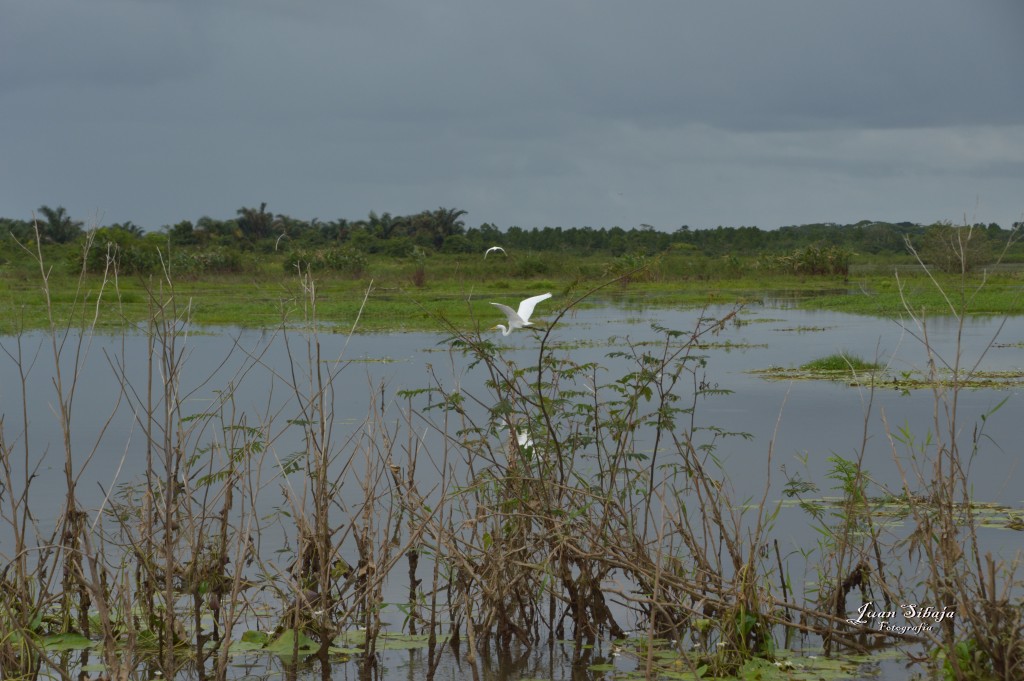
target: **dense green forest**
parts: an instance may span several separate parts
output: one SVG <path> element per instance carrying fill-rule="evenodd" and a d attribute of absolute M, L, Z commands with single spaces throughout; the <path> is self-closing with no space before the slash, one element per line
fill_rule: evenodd
<path fill-rule="evenodd" d="M 208 273 L 242 271 L 245 253 L 274 253 L 289 270 L 299 263 L 315 269 L 357 273 L 365 267 L 367 254 L 406 258 L 423 258 L 436 253 L 457 254 L 479 253 L 496 244 L 509 250 L 645 258 L 670 251 L 711 258 L 761 258 L 761 265 L 786 266 L 809 273 L 843 274 L 853 257 L 906 255 L 910 244 L 927 261 L 944 268 L 966 235 L 970 235 L 969 264 L 990 262 L 1002 253 L 1004 259 L 1024 261 L 1024 251 L 1005 247 L 1020 230 L 1021 222 L 1006 230 L 996 223 L 958 226 L 945 222 L 930 225 L 865 220 L 852 224 L 821 223 L 789 226 L 768 230 L 748 226 L 695 229 L 685 225 L 669 233 L 645 224 L 627 229 L 619 227 L 499 227 L 486 222 L 476 227 L 466 227 L 464 210 L 443 207 L 403 216 L 372 212 L 365 219 L 303 220 L 269 212 L 265 203 L 257 207 L 243 207 L 227 220 L 204 217 L 147 231 L 130 222 L 86 229 L 82 221 L 73 219 L 63 207 L 41 206 L 32 219 L 0 218 L 0 263 L 15 261 L 24 254 L 23 244 L 34 242 L 37 228 L 43 244 L 70 245 L 93 239 L 86 263 L 90 270 L 102 266 L 111 253 L 123 272 L 153 272 L 169 252 L 179 273 Z"/>

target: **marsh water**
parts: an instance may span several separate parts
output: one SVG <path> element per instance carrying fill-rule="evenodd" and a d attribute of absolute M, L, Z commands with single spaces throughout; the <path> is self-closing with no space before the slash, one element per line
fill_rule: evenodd
<path fill-rule="evenodd" d="M 770 380 L 755 371 L 773 367 L 792 368 L 833 353 L 849 353 L 884 365 L 889 376 L 926 372 L 930 358 L 923 341 L 925 336 L 938 362 L 999 372 L 1024 373 L 1024 318 L 969 318 L 962 328 L 954 317 L 929 318 L 925 331 L 910 319 L 899 320 L 796 309 L 780 299 L 769 306 L 748 306 L 703 344 L 702 381 L 725 392 L 698 400 L 696 421 L 750 437 L 730 437 L 718 443 L 716 453 L 738 500 L 759 499 L 767 487 L 769 502 L 782 502 L 785 480 L 794 475 L 816 483 L 825 497 L 836 484 L 829 476 L 833 457 L 862 458 L 878 489 L 902 492 L 899 462 L 906 463 L 907 449 L 891 436 L 901 431 L 923 442 L 946 422 L 936 418 L 936 396 L 931 390 L 882 385 L 873 389 L 841 380 Z M 141 334 L 87 336 L 76 360 L 65 350 L 62 381 L 67 394 L 74 361 L 80 367 L 75 382 L 70 435 L 81 477 L 78 486 L 85 507 L 96 508 L 108 491 L 138 479 L 145 467 L 144 442 L 125 383 L 144 393 L 148 340 Z M 397 393 L 439 383 L 471 395 L 484 395 L 484 373 L 447 345 L 445 335 L 424 333 L 348 335 L 328 329 L 317 334 L 322 365 L 338 371 L 332 408 L 339 441 L 362 427 L 370 409 L 397 421 L 407 403 Z M 203 414 L 221 390 L 234 389 L 233 408 L 251 424 L 296 417 L 290 358 L 306 352 L 308 337 L 299 329 L 288 332 L 221 328 L 193 330 L 177 339 L 185 413 Z M 52 527 L 61 509 L 56 504 L 64 489 L 64 460 L 50 336 L 34 333 L 0 340 L 7 355 L 0 356 L 0 404 L 7 442 L 22 447 L 26 437 L 36 471 L 31 502 L 38 525 Z M 1021 387 L 1012 384 L 1001 389 L 967 389 L 959 392 L 956 415 L 961 448 L 977 447 L 970 471 L 976 500 L 1022 509 L 1021 432 Z M 701 317 L 725 316 L 731 308 L 697 310 L 608 304 L 579 310 L 561 320 L 551 336 L 557 352 L 570 353 L 575 361 L 597 363 L 599 381 L 612 381 L 630 368 L 621 357 L 609 356 L 625 347 L 663 339 L 654 326 L 687 331 Z M 486 661 L 490 678 L 597 678 L 601 673 L 573 670 L 566 655 L 554 650 L 524 652 L 520 659 Z M 817 537 L 799 508 L 786 506 L 779 514 L 774 532 L 786 557 L 814 547 Z M 537 359 L 538 335 L 520 331 L 490 339 L 522 367 Z M 419 678 L 422 651 L 386 652 L 385 678 Z M 1008 556 L 1024 547 L 1021 533 L 995 526 L 981 529 L 981 539 L 990 550 Z M 284 460 L 303 445 L 283 427 L 269 438 L 270 462 Z M 239 662 L 238 675 L 275 675 L 281 671 L 278 660 L 261 658 Z M 908 675 L 897 662 L 876 662 L 865 668 L 864 678 L 876 678 L 882 664 L 887 678 Z M 442 435 L 421 424 L 419 430 L 426 452 L 440 448 Z M 461 678 L 466 672 L 455 659 L 439 672 L 438 678 Z M 264 512 L 269 516 L 282 501 L 268 493 Z M 336 679 L 354 674 L 341 663 L 331 672 Z M 23 397 L 30 427 L 20 430 Z M 0 529 L 0 554 L 6 554 L 9 538 Z M 323 670 L 290 670 L 290 674 L 320 676 Z M 622 670 L 635 663 L 619 657 L 612 663 Z M 399 628 L 402 616 L 392 610 L 393 626 Z M 263 542 L 275 541 L 271 530 Z M 21 370 L 12 358 L 21 355 Z"/>
<path fill-rule="evenodd" d="M 883 385 L 872 391 L 842 380 L 768 380 L 756 371 L 774 367 L 792 368 L 833 353 L 847 353 L 884 364 L 890 375 L 927 370 L 928 356 L 913 322 L 798 309 L 747 307 L 699 350 L 707 359 L 705 380 L 730 394 L 706 398 L 697 408 L 700 422 L 753 436 L 730 439 L 718 452 L 742 493 L 761 490 L 770 447 L 774 468 L 801 466 L 813 479 L 821 480 L 830 455 L 854 456 L 861 448 L 867 428 L 866 467 L 879 482 L 899 487 L 892 443 L 885 432 L 907 427 L 920 438 L 935 432 L 935 397 L 929 389 L 905 391 Z M 339 374 L 333 413 L 339 430 L 357 428 L 374 401 L 393 411 L 399 407 L 396 392 L 428 386 L 435 377 L 469 393 L 482 393 L 483 376 L 469 368 L 467 358 L 448 351 L 444 335 L 421 333 L 346 335 L 329 331 L 318 334 L 324 366 L 346 364 Z M 82 490 L 128 481 L 144 468 L 143 438 L 119 386 L 118 375 L 122 370 L 137 391 L 145 376 L 146 336 L 123 336 L 97 335 L 86 340 L 74 395 L 71 433 L 75 451 L 94 456 L 83 472 Z M 293 397 L 283 385 L 290 370 L 289 353 L 306 352 L 301 332 L 294 332 L 288 348 L 280 332 L 223 328 L 197 329 L 178 339 L 186 413 L 202 413 L 218 392 L 234 387 L 237 407 L 255 423 L 263 415 L 285 409 Z M 1019 417 L 1022 386 L 1012 385 L 1006 389 L 966 389 L 958 397 L 960 435 L 969 439 L 975 426 L 985 425 L 985 436 L 972 474 L 979 499 L 1013 505 L 1022 502 Z M 571 353 L 575 361 L 601 364 L 600 377 L 611 382 L 629 367 L 608 355 L 628 344 L 663 339 L 650 325 L 681 330 L 691 329 L 697 318 L 725 314 L 726 308 L 699 311 L 611 307 L 597 307 L 562 320 L 554 337 L 556 351 Z M 20 340 L 27 381 L 28 434 L 41 481 L 59 483 L 63 480 L 63 458 L 50 338 L 42 334 L 29 334 Z M 1024 318 L 967 318 L 961 340 L 959 366 L 1024 374 Z M 0 409 L 5 416 L 8 442 L 21 435 L 12 425 L 21 413 L 20 377 L 14 362 L 5 356 L 0 363 Z M 959 329 L 952 316 L 928 319 L 927 338 L 940 362 L 954 363 Z M 505 339 L 496 333 L 494 340 L 510 358 L 525 366 L 536 360 L 537 337 L 518 331 Z M 281 457 L 297 443 L 286 440 L 277 444 Z M 15 339 L 0 340 L 7 353 L 17 352 Z M 65 393 L 70 387 L 71 366 L 64 367 Z"/>

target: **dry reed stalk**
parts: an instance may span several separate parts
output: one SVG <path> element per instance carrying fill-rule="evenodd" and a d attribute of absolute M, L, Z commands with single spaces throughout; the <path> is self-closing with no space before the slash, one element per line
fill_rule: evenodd
<path fill-rule="evenodd" d="M 967 279 L 967 250 L 974 231 L 959 228 L 952 244 L 961 272 L 959 287 L 950 293 L 937 281 L 911 245 L 907 245 L 945 301 L 957 324 L 957 340 L 951 356 L 942 355 L 931 342 L 926 315 L 914 309 L 906 295 L 902 282 L 898 282 L 904 306 L 913 326 L 904 328 L 921 343 L 926 359 L 926 377 L 932 384 L 933 402 L 932 423 L 928 440 L 916 441 L 910 432 L 895 432 L 885 423 L 894 461 L 898 468 L 914 529 L 906 544 L 907 558 L 920 557 L 925 567 L 925 596 L 935 607 L 954 612 L 954 617 L 944 618 L 937 634 L 929 630 L 921 633 L 944 653 L 944 673 L 959 681 L 992 674 L 1001 679 L 1017 679 L 1024 671 L 1024 605 L 1019 596 L 1022 583 L 1017 571 L 1022 555 L 1000 561 L 981 551 L 978 540 L 978 521 L 973 512 L 974 497 L 970 471 L 984 441 L 985 418 L 974 429 L 968 446 L 963 448 L 958 397 L 995 341 L 1000 327 L 972 364 L 965 360 L 963 336 L 971 302 L 985 284 L 984 277 L 972 290 Z M 910 451 L 909 465 L 905 465 L 899 452 L 902 447 Z M 945 382 L 939 372 L 941 366 L 948 370 L 952 379 Z"/>

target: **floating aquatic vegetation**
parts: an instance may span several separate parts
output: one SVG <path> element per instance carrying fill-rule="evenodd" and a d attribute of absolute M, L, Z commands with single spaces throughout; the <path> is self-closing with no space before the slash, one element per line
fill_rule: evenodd
<path fill-rule="evenodd" d="M 1024 509 L 994 502 L 972 501 L 968 508 L 961 503 L 960 510 L 966 514 L 968 509 L 979 527 L 992 529 L 1007 529 L 1024 531 Z M 879 521 L 885 520 L 887 525 L 895 525 L 912 514 L 912 507 L 927 508 L 932 504 L 925 498 L 878 497 L 864 500 L 866 505 L 870 506 L 872 516 Z M 781 507 L 797 507 L 816 510 L 829 509 L 841 510 L 846 502 L 842 497 L 832 496 L 823 496 L 809 499 L 783 499 L 778 502 Z"/>
<path fill-rule="evenodd" d="M 797 326 L 793 327 L 782 327 L 775 330 L 782 332 L 807 333 L 822 332 L 835 328 L 835 327 L 830 326 Z"/>
<path fill-rule="evenodd" d="M 867 674 L 876 677 L 879 673 L 877 667 L 880 662 L 903 659 L 904 654 L 895 648 L 875 651 L 871 654 L 840 654 L 827 656 L 806 651 L 776 650 L 769 656 L 746 659 L 729 673 L 715 673 L 716 664 L 728 657 L 728 651 L 713 645 L 714 650 L 703 650 L 700 645 L 688 645 L 656 638 L 649 648 L 647 640 L 630 639 L 615 642 L 613 656 L 631 658 L 639 663 L 634 669 L 626 670 L 619 668 L 611 661 L 592 664 L 587 669 L 609 673 L 605 678 L 620 681 L 649 678 L 670 679 L 715 679 L 719 681 L 825 681 L 862 678 Z M 649 659 L 652 667 L 649 675 L 644 663 Z"/>
<path fill-rule="evenodd" d="M 785 321 L 784 319 L 767 317 L 758 317 L 742 316 L 744 317 L 737 316 L 732 323 L 734 327 L 741 327 L 750 324 L 756 324 L 779 323 Z"/>
<path fill-rule="evenodd" d="M 963 373 L 958 377 L 948 370 L 939 370 L 933 379 L 913 371 L 894 372 L 883 370 L 875 364 L 865 368 L 854 365 L 843 367 L 806 364 L 800 367 L 790 368 L 775 366 L 748 371 L 767 380 L 808 381 L 823 381 L 842 382 L 855 387 L 869 387 L 891 389 L 904 392 L 921 389 L 946 388 L 981 389 L 1010 389 L 1024 386 L 1024 369 L 1004 370 L 979 370 Z"/>

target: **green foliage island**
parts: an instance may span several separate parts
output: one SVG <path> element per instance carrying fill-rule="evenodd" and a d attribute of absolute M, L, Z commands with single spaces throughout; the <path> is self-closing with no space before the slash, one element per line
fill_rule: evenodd
<path fill-rule="evenodd" d="M 494 315 L 487 301 L 514 301 L 544 289 L 568 299 L 604 284 L 589 304 L 622 300 L 650 305 L 693 306 L 761 301 L 765 295 L 784 291 L 803 306 L 877 315 L 899 315 L 908 303 L 932 314 L 947 314 L 952 308 L 931 283 L 933 278 L 972 295 L 970 310 L 977 314 L 1015 314 L 1024 310 L 1020 297 L 1024 250 L 1016 239 L 1022 223 L 1010 226 L 897 223 L 864 220 L 853 224 L 817 223 L 763 230 L 754 226 L 661 230 L 651 227 L 498 227 L 487 222 L 467 228 L 464 210 L 443 207 L 406 216 L 371 212 L 366 219 L 302 220 L 271 212 L 264 205 L 239 208 L 234 218 L 188 220 L 148 231 L 130 222 L 88 228 L 61 207 L 42 206 L 30 219 L 0 218 L 0 334 L 94 319 L 70 319 L 71 310 L 89 310 L 99 327 L 114 328 L 147 320 L 155 291 L 172 288 L 177 301 L 189 301 L 181 312 L 198 325 L 276 326 L 301 314 L 308 279 L 315 281 L 318 318 L 340 329 L 370 332 L 437 329 L 441 324 L 489 326 Z"/>

